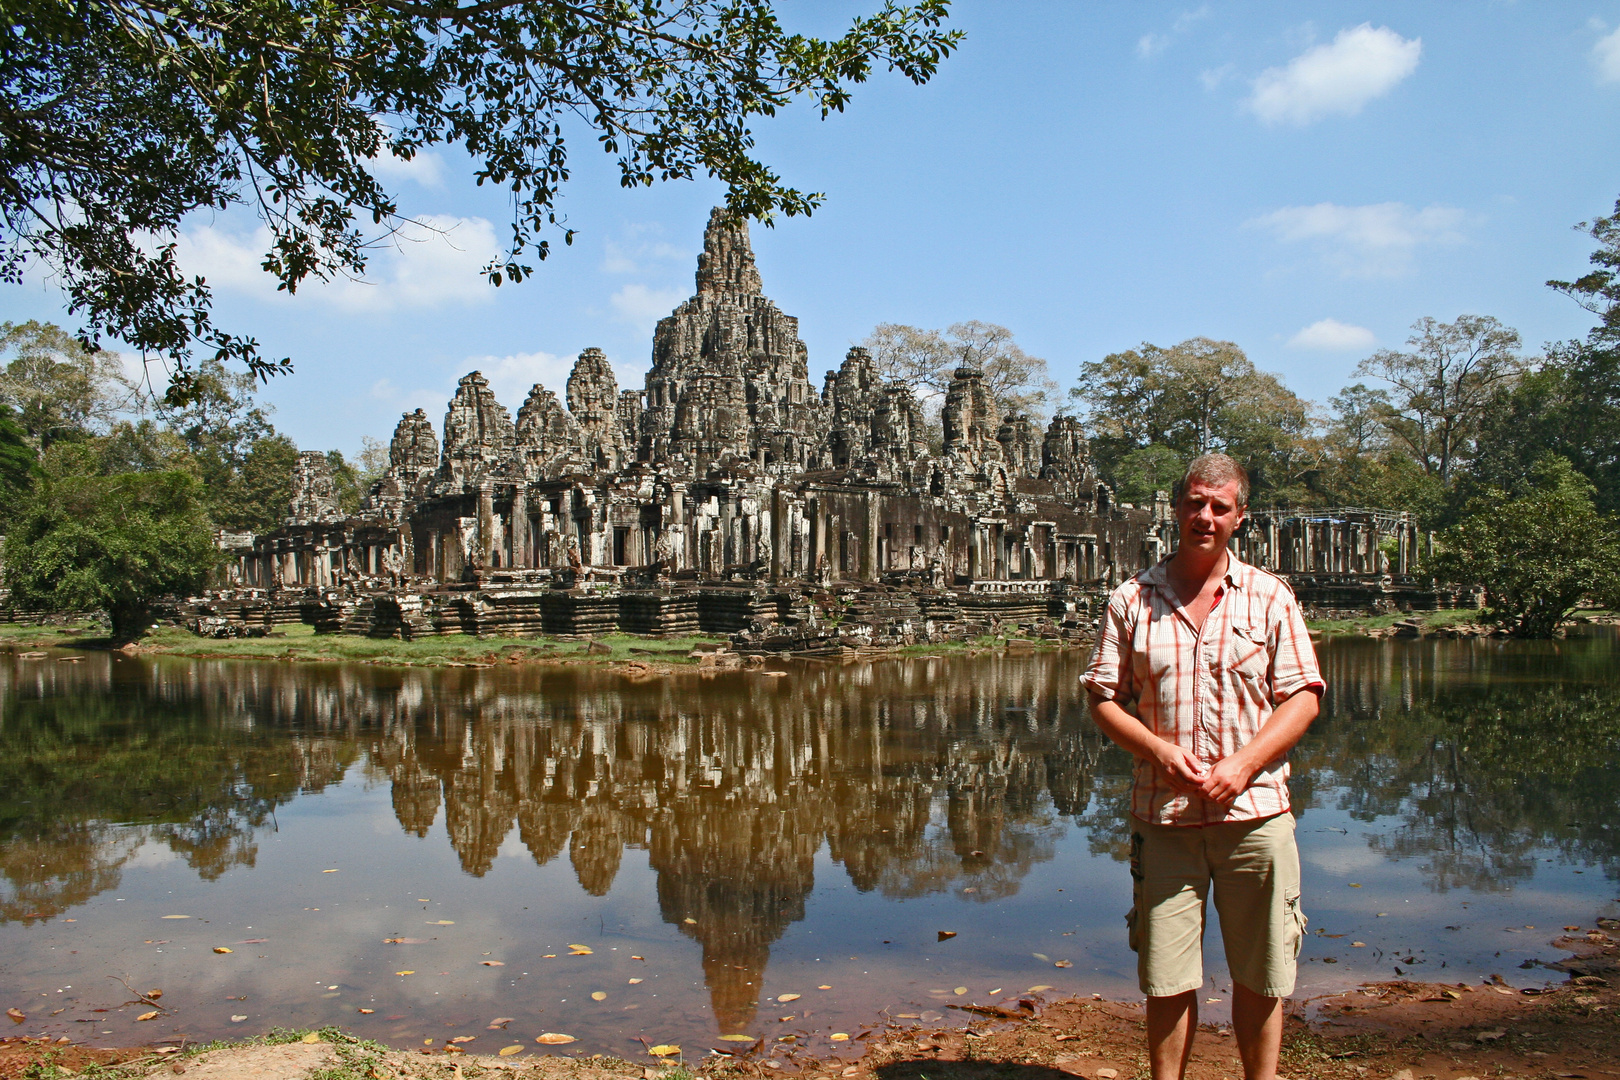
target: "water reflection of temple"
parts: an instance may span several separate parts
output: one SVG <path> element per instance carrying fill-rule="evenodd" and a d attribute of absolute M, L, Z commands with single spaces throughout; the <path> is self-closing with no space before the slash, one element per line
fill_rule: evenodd
<path fill-rule="evenodd" d="M 448 835 L 467 873 L 484 874 L 513 829 L 538 863 L 566 853 L 582 888 L 596 896 L 610 890 L 626 848 L 644 849 L 655 874 L 663 918 L 699 943 L 716 1019 L 726 1028 L 749 1025 L 772 944 L 798 919 L 814 883 L 814 858 L 824 845 L 859 889 L 909 897 L 956 887 L 985 902 L 1013 894 L 1030 866 L 1052 855 L 1059 813 L 1084 805 L 1100 743 L 1076 724 L 1073 658 L 988 665 L 987 678 L 940 678 L 940 660 L 822 671 L 780 681 L 745 675 L 695 694 L 689 681 L 602 684 L 600 676 L 557 671 L 476 695 L 432 695 L 407 722 L 385 725 L 368 746 L 368 765 L 393 782 L 396 813 L 408 832 L 426 833 L 442 800 Z"/>
<path fill-rule="evenodd" d="M 1086 805 L 1101 743 L 1080 717 L 1073 694 L 1079 658 L 1051 655 L 1036 660 L 974 660 L 971 679 L 948 670 L 959 661 L 926 660 L 813 670 L 782 680 L 753 675 L 631 682 L 609 672 L 528 669 L 490 673 L 332 669 L 291 673 L 266 666 L 121 664 L 107 671 L 110 713 L 97 721 L 142 742 L 160 725 L 139 717 L 174 716 L 190 701 L 195 721 L 169 737 L 168 756 L 191 767 L 170 772 L 168 785 L 198 792 L 185 812 L 120 833 L 82 815 L 74 826 L 90 838 L 76 845 L 62 829 L 38 831 L 55 860 L 31 886 L 19 858 L 0 866 L 15 893 L 5 915 L 51 914 L 117 884 L 119 864 L 146 838 L 181 850 L 206 877 L 254 860 L 256 832 L 277 802 L 339 779 L 353 760 L 389 788 L 400 827 L 424 837 L 441 821 L 465 872 L 482 876 L 513 833 L 542 865 L 565 855 L 583 890 L 599 897 L 611 889 L 627 848 L 646 851 L 663 918 L 699 944 L 716 1020 L 734 1030 L 749 1025 L 772 946 L 803 913 L 823 847 L 859 889 L 899 897 L 963 889 L 984 902 L 1013 894 L 1031 865 L 1051 857 L 1062 814 Z M 140 810 L 126 807 L 97 817 L 142 823 Z M 25 891 L 58 891 L 50 905 Z M 102 752 L 121 753 L 116 736 Z"/>

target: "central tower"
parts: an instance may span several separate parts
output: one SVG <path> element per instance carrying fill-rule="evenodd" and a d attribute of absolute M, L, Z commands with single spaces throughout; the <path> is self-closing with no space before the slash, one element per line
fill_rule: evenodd
<path fill-rule="evenodd" d="M 712 465 L 750 461 L 767 469 L 801 470 L 814 465 L 810 456 L 819 445 L 825 424 L 821 399 L 808 379 L 807 350 L 798 335 L 798 322 L 764 296 L 745 222 L 729 220 L 723 210 L 712 211 L 696 273 L 696 294 L 659 322 L 653 339 L 652 366 L 646 378 L 645 410 L 640 418 L 640 459 L 681 461 L 689 471 L 700 475 Z"/>

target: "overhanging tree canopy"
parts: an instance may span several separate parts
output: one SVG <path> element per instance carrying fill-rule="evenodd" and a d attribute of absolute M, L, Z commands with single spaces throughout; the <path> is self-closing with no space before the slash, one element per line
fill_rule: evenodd
<path fill-rule="evenodd" d="M 256 342 L 214 326 L 207 282 L 181 273 L 172 243 L 183 218 L 197 209 L 253 204 L 273 235 L 262 266 L 290 293 L 305 279 L 364 274 L 368 246 L 399 219 L 397 205 L 371 165 L 383 153 L 406 159 L 437 143 L 461 145 L 478 163 L 475 179 L 510 189 L 512 213 L 507 251 L 484 269 L 493 284 L 530 275 L 528 258 L 546 258 L 553 229 L 571 241 L 555 203 L 568 174 L 568 138 L 587 132 L 617 161 L 625 187 L 708 174 L 726 183 L 728 210 L 757 218 L 811 213 L 822 197 L 790 186 L 755 156 L 751 122 L 805 96 L 826 115 L 841 109 L 877 64 L 924 84 L 961 38 L 942 28 L 950 0 L 886 3 L 835 39 L 817 39 L 785 31 L 767 0 L 76 0 L 26 0 L 9 6 L 0 43 L 0 277 L 15 281 L 35 261 L 56 273 L 89 343 L 109 335 L 179 365 L 170 398 L 182 400 L 193 390 L 188 359 L 198 347 L 265 376 L 290 364 L 261 357 Z"/>

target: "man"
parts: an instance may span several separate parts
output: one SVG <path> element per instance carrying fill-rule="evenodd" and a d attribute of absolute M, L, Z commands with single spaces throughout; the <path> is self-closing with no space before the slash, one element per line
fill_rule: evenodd
<path fill-rule="evenodd" d="M 1291 993 L 1306 920 L 1299 906 L 1299 864 L 1289 799 L 1287 754 L 1315 718 L 1324 686 L 1297 602 L 1285 582 L 1231 555 L 1227 545 L 1246 514 L 1249 484 L 1243 467 L 1226 455 L 1210 453 L 1191 462 L 1176 494 L 1179 546 L 1171 556 L 1120 586 L 1111 597 L 1084 682 L 1094 718 L 1104 733 L 1136 758 L 1131 805 L 1133 908 L 1127 919 L 1147 1005 L 1148 1040 L 1153 1080 L 1181 1080 L 1196 1030 L 1206 898 L 1212 884 L 1233 984 L 1233 1025 L 1247 1080 L 1274 1080 L 1281 1043 L 1284 998 Z"/>

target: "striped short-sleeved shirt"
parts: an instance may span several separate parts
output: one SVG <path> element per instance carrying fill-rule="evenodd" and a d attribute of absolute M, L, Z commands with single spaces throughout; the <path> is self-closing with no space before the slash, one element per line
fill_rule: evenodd
<path fill-rule="evenodd" d="M 1168 558 L 1122 584 L 1111 596 L 1083 684 L 1087 691 L 1120 704 L 1155 734 L 1188 750 L 1207 768 L 1240 749 L 1255 736 L 1279 703 L 1300 690 L 1324 687 L 1300 608 L 1288 584 L 1230 554 L 1225 580 L 1202 627 L 1195 630 L 1167 578 Z M 1265 766 L 1230 807 L 1171 789 L 1150 761 L 1135 762 L 1131 814 L 1148 822 L 1190 826 L 1267 818 L 1290 809 L 1286 756 Z"/>

